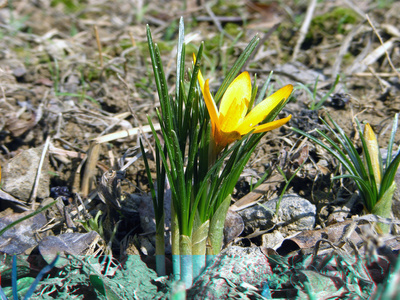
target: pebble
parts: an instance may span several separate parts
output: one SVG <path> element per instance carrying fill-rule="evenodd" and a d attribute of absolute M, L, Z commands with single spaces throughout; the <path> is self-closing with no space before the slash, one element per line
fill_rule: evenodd
<path fill-rule="evenodd" d="M 221 252 L 198 278 L 192 287 L 188 292 L 187 299 L 250 299 L 244 296 L 250 296 L 252 287 L 256 291 L 262 288 L 262 283 L 267 281 L 272 273 L 271 267 L 266 256 L 261 251 L 259 247 L 245 248 L 234 246 L 230 246 Z M 256 300 L 257 293 L 252 295 Z M 246 293 L 239 292 L 245 289 Z"/>
<path fill-rule="evenodd" d="M 277 217 L 279 222 L 284 223 L 279 225 L 283 227 L 287 230 L 293 230 L 297 231 L 308 230 L 313 229 L 315 223 L 316 213 L 316 206 L 314 205 L 306 199 L 294 194 L 283 195 L 280 205 Z M 273 211 L 275 211 L 279 198 L 276 198 L 269 201 L 264 204 L 265 206 Z"/>
<path fill-rule="evenodd" d="M 283 227 L 283 231 L 299 231 L 312 229 L 314 227 L 316 214 L 316 207 L 306 199 L 294 194 L 287 195 L 283 195 L 277 216 L 275 214 L 276 206 L 280 198 L 273 199 L 266 202 L 257 204 L 240 211 L 238 211 L 244 222 L 244 235 L 248 235 L 258 230 L 267 230 L 272 229 L 275 225 L 279 224 L 280 227 Z"/>
<path fill-rule="evenodd" d="M 43 149 L 42 147 L 25 150 L 15 156 L 6 163 L 2 171 L 2 190 L 19 199 L 24 201 L 28 201 L 31 195 Z M 47 155 L 46 157 L 41 172 L 37 193 L 37 197 L 42 199 L 50 196 L 50 186 L 49 163 Z"/>

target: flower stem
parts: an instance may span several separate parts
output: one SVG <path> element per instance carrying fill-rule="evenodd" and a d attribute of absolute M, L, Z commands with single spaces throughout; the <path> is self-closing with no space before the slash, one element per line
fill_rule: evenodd
<path fill-rule="evenodd" d="M 172 259 L 172 266 L 173 270 L 172 279 L 176 281 L 180 280 L 180 258 L 179 253 L 180 255 L 179 242 L 179 233 L 178 218 L 174 208 L 173 201 L 171 201 L 171 237 Z"/>
<path fill-rule="evenodd" d="M 192 241 L 191 237 L 184 235 L 180 235 L 180 263 L 181 269 L 180 273 L 181 281 L 185 284 L 186 288 L 187 289 L 188 289 L 192 286 L 193 280 L 193 272 L 192 249 Z"/>
<path fill-rule="evenodd" d="M 206 243 L 208 234 L 209 226 L 209 220 L 198 226 L 194 226 L 194 231 L 192 236 L 192 240 L 193 246 L 192 245 L 193 259 L 193 278 L 196 279 L 201 273 L 204 269 L 206 264 L 206 260 L 205 256 L 206 252 Z"/>
<path fill-rule="evenodd" d="M 158 276 L 164 276 L 165 274 L 165 250 L 164 229 L 164 214 L 161 221 L 157 224 L 156 231 L 156 271 Z"/>

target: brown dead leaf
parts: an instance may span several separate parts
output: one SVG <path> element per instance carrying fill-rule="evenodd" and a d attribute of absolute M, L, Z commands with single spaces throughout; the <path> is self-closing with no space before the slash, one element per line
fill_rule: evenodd
<path fill-rule="evenodd" d="M 29 130 L 33 128 L 36 123 L 35 119 L 35 115 L 32 113 L 25 113 L 19 118 L 18 118 L 13 114 L 14 115 L 9 115 L 5 118 L 7 118 L 4 129 L 7 130 L 15 137 L 21 136 L 23 134 Z"/>
<path fill-rule="evenodd" d="M 244 222 L 241 216 L 237 213 L 229 209 L 225 220 L 224 229 L 224 243 L 227 244 L 234 240 L 236 238 L 243 232 L 244 228 Z"/>
<path fill-rule="evenodd" d="M 362 241 L 361 237 L 357 233 L 355 230 L 351 230 L 351 232 L 348 232 L 352 224 L 353 220 L 348 220 L 344 222 L 337 223 L 319 230 L 310 230 L 304 231 L 294 237 L 287 239 L 283 241 L 281 246 L 277 249 L 278 253 L 289 253 L 301 249 L 313 249 L 318 241 L 322 239 L 327 240 L 333 243 L 333 244 L 337 244 L 345 238 L 349 239 L 356 245 Z"/>
<path fill-rule="evenodd" d="M 43 85 L 49 87 L 53 87 L 54 83 L 51 79 L 47 78 L 40 78 L 35 81 L 35 84 L 39 85 Z"/>

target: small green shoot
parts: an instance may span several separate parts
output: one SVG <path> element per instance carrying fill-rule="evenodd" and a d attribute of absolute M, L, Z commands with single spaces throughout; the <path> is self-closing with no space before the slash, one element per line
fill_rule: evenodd
<path fill-rule="evenodd" d="M 74 97 L 78 98 L 80 103 L 81 103 L 86 99 L 90 101 L 94 104 L 100 107 L 100 103 L 92 97 L 85 94 L 86 93 L 79 94 L 75 93 L 61 92 L 57 92 L 56 95 L 59 96 L 65 96 Z"/>
<path fill-rule="evenodd" d="M 94 231 L 98 233 L 101 237 L 104 237 L 104 233 L 102 225 L 102 220 L 101 222 L 100 216 L 102 215 L 102 211 L 98 211 L 95 217 L 93 218 L 91 218 L 85 221 L 79 220 L 77 220 L 84 228 L 87 232 Z"/>
<path fill-rule="evenodd" d="M 250 187 L 250 192 L 252 191 L 261 185 L 271 173 L 268 171 L 266 171 L 259 179 L 255 184 L 251 184 Z"/>
<path fill-rule="evenodd" d="M 278 166 L 277 165 L 278 170 L 283 177 L 285 181 L 285 185 L 282 191 L 278 201 L 276 205 L 275 214 L 276 215 L 278 215 L 279 210 L 281 201 L 291 181 L 292 181 L 303 166 L 307 160 L 304 160 L 302 164 L 298 167 L 289 179 L 288 180 L 282 169 Z"/>
<path fill-rule="evenodd" d="M 310 102 L 309 109 L 312 110 L 319 110 L 326 101 L 331 94 L 332 94 L 340 80 L 340 76 L 338 74 L 335 80 L 335 81 L 329 91 L 319 100 L 318 101 L 317 88 L 319 78 L 318 76 L 311 91 L 307 84 L 305 85 L 301 83 L 297 83 L 298 86 L 295 88 L 305 90 L 309 95 L 311 99 L 311 104 Z"/>

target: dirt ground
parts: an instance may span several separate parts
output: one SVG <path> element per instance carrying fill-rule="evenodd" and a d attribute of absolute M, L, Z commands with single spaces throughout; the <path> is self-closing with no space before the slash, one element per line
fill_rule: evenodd
<path fill-rule="evenodd" d="M 348 180 L 332 182 L 330 178 L 343 172 L 331 156 L 311 143 L 301 143 L 303 139 L 289 128 L 296 127 L 308 132 L 323 127 L 319 117 L 331 116 L 360 147 L 360 140 L 356 133 L 355 116 L 361 122 L 368 122 L 378 135 L 381 148 L 386 148 L 394 115 L 400 112 L 400 1 L 349 1 L 339 0 L 318 2 L 311 15 L 312 20 L 307 28 L 301 29 L 312 1 L 293 0 L 285 1 L 134 1 L 10 0 L 0 9 L 0 164 L 3 168 L 2 179 L 16 171 L 4 168 L 16 156 L 26 150 L 44 146 L 47 138 L 49 163 L 46 169 L 54 197 L 60 194 L 60 187 L 66 187 L 65 200 L 75 202 L 78 194 L 84 199 L 91 196 L 104 173 L 138 154 L 140 134 L 112 139 L 101 144 L 90 178 L 85 182 L 86 157 L 95 138 L 148 125 L 148 115 L 154 122 L 159 103 L 146 40 L 146 23 L 150 26 L 153 37 L 160 47 L 170 88 L 174 89 L 177 33 L 179 17 L 184 16 L 187 48 L 187 66 L 203 40 L 205 47 L 202 70 L 204 78 L 211 78 L 211 89 L 216 90 L 234 62 L 254 35 L 258 34 L 261 41 L 245 68 L 261 87 L 272 71 L 271 91 L 291 82 L 295 87 L 290 103 L 281 111 L 281 116 L 292 114 L 292 120 L 283 127 L 267 134 L 253 155 L 233 195 L 235 202 L 250 192 L 252 184 L 266 173 L 270 184 L 267 194 L 269 198 L 280 195 L 284 185 L 276 166 L 280 166 L 289 178 L 305 158 L 309 160 L 289 185 L 287 193 L 296 193 L 316 205 L 320 214 L 315 225 L 325 227 L 329 216 L 326 207 L 339 199 L 350 198 L 356 187 Z M 122 188 L 124 194 L 145 195 L 149 190 L 143 161 L 139 158 L 127 168 Z M 144 233 L 136 221 L 121 224 L 120 237 Z M 1 200 L 0 205 L 3 215 L 21 211 L 13 202 Z M 95 212 L 101 209 L 101 201 L 94 197 L 91 208 Z M 309 109 L 327 94 L 326 101 L 317 109 Z M 64 233 L 67 227 L 60 226 L 53 234 Z M 341 80 L 329 94 L 338 74 Z M 395 138 L 396 147 L 400 146 L 400 131 Z M 20 200 L 28 207 L 32 203 L 29 198 Z M 241 241 L 238 245 L 253 244 Z M 40 204 L 43 200 L 39 197 L 35 200 Z"/>

